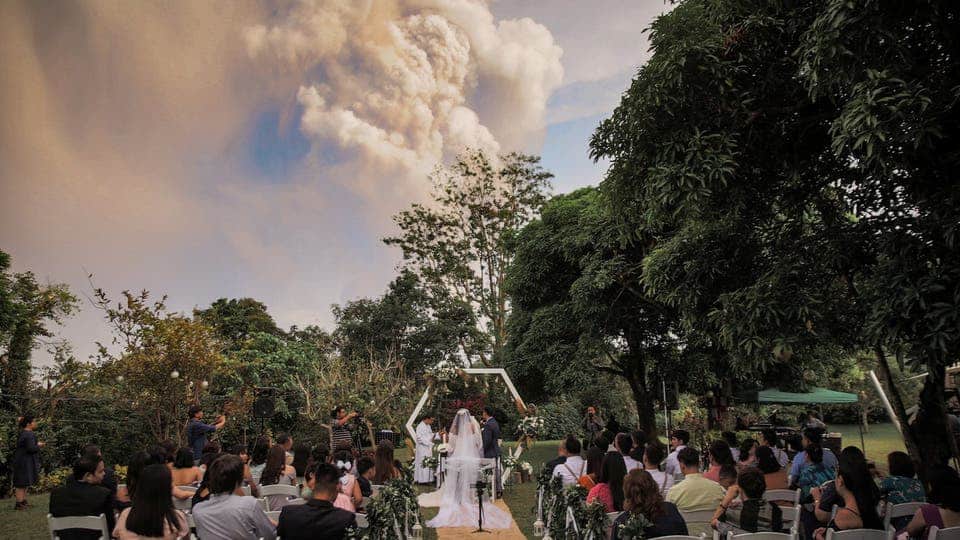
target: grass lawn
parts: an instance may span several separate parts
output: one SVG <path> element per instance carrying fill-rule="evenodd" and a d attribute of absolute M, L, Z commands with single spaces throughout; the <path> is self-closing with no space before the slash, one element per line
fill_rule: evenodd
<path fill-rule="evenodd" d="M 29 499 L 33 506 L 26 511 L 13 511 L 13 498 L 0 499 L 0 539 L 40 539 L 48 536 L 45 516 L 48 510 L 49 498 L 48 494 L 30 494 Z M 531 482 L 523 484 L 505 486 L 504 498 L 521 530 L 528 538 L 532 538 L 532 525 L 535 518 L 536 484 Z M 873 424 L 864 436 L 866 457 L 876 461 L 879 468 L 886 471 L 886 455 L 893 450 L 904 450 L 902 439 L 893 424 Z M 545 462 L 556 456 L 558 441 L 539 441 L 533 449 L 524 453 L 521 459 L 530 462 L 536 471 Z M 831 425 L 830 430 L 842 433 L 844 446 L 861 446 L 857 425 Z M 423 509 L 425 520 L 436 516 L 437 508 Z M 437 539 L 433 529 L 425 529 L 425 538 L 429 540 Z M 397 451 L 397 458 L 405 461 L 408 456 L 405 448 Z"/>

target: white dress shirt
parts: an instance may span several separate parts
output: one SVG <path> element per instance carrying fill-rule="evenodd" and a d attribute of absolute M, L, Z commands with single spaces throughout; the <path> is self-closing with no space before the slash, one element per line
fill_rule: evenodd
<path fill-rule="evenodd" d="M 626 469 L 628 473 L 633 470 L 637 468 L 642 468 L 642 464 L 633 458 L 627 455 L 623 455 L 623 459 L 626 466 Z"/>
<path fill-rule="evenodd" d="M 557 465 L 554 469 L 553 476 L 557 476 L 561 478 L 562 483 L 564 487 L 576 484 L 581 476 L 586 473 L 586 464 L 582 457 L 578 456 L 568 456 L 565 463 Z"/>
<path fill-rule="evenodd" d="M 681 450 L 687 447 L 684 445 L 680 445 L 668 455 L 664 468 L 665 473 L 672 478 L 675 477 L 681 473 L 677 456 L 680 450 Z"/>

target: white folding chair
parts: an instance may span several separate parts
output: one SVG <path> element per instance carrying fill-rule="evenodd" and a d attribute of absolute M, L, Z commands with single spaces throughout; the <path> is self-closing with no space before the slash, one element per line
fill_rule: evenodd
<path fill-rule="evenodd" d="M 80 529 L 98 531 L 100 534 L 99 540 L 110 540 L 110 535 L 106 518 L 104 514 L 97 516 L 77 516 L 53 517 L 52 514 L 47 514 L 48 527 L 51 536 L 51 540 L 58 540 L 57 532 L 67 529 Z"/>
<path fill-rule="evenodd" d="M 712 521 L 715 510 L 703 510 L 699 511 L 680 511 L 681 514 L 689 530 L 695 532 L 706 531 L 710 531 L 710 522 Z"/>
<path fill-rule="evenodd" d="M 826 540 L 893 540 L 894 532 L 887 530 L 865 529 L 855 529 L 835 531 L 831 528 L 827 530 Z"/>
<path fill-rule="evenodd" d="M 266 511 L 272 510 L 269 506 L 269 496 L 285 496 L 295 498 L 300 498 L 300 490 L 298 486 L 273 484 L 275 485 L 260 486 L 260 496 L 264 499 L 267 506 Z M 283 504 L 290 504 L 288 502 Z"/>
<path fill-rule="evenodd" d="M 782 501 L 789 502 L 791 507 L 799 503 L 800 494 L 801 490 L 777 489 L 772 489 L 764 491 L 763 498 L 764 500 L 770 502 L 778 502 Z"/>
<path fill-rule="evenodd" d="M 801 513 L 801 504 L 797 504 L 790 507 L 781 507 L 783 525 L 784 529 L 795 529 L 799 522 L 799 517 Z"/>
<path fill-rule="evenodd" d="M 890 528 L 891 522 L 892 520 L 904 517 L 913 516 L 916 512 L 923 504 L 919 502 L 910 502 L 898 504 L 886 503 L 884 513 L 883 511 L 884 525 L 884 529 Z"/>
<path fill-rule="evenodd" d="M 187 513 L 191 512 L 193 502 L 192 498 L 180 499 L 174 496 L 172 499 L 174 508 L 181 511 Z"/>
<path fill-rule="evenodd" d="M 269 512 L 265 512 L 268 518 L 269 518 L 275 522 L 277 522 L 279 518 L 281 511 L 267 511 Z"/>
<path fill-rule="evenodd" d="M 250 486 L 244 486 L 240 487 L 244 496 L 252 496 L 252 490 Z"/>
<path fill-rule="evenodd" d="M 795 533 L 762 532 L 750 533 L 734 534 L 731 532 L 727 535 L 728 540 L 795 540 Z"/>
<path fill-rule="evenodd" d="M 668 536 L 657 537 L 657 540 L 703 540 L 707 537 L 704 535 L 699 536 L 679 535 L 672 535 Z"/>
<path fill-rule="evenodd" d="M 192 513 L 187 513 L 186 515 L 187 523 L 189 528 L 192 529 L 196 528 L 196 525 L 194 517 Z"/>
<path fill-rule="evenodd" d="M 931 526 L 926 540 L 960 540 L 960 526 L 958 526 L 941 529 L 935 526 Z"/>

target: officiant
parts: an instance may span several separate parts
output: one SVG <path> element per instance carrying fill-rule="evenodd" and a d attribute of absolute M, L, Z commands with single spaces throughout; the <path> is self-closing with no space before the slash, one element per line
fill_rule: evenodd
<path fill-rule="evenodd" d="M 439 433 L 433 433 L 432 426 L 435 418 L 429 414 L 425 414 L 416 428 L 416 441 L 415 460 L 414 481 L 419 484 L 428 484 L 434 482 L 434 471 L 432 467 L 427 467 L 423 466 L 423 459 L 431 457 L 433 453 L 434 441 L 439 441 L 441 437 Z"/>

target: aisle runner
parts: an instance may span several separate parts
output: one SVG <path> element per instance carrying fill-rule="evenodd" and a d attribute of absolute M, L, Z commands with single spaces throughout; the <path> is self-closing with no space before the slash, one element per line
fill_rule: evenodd
<path fill-rule="evenodd" d="M 465 540 L 470 539 L 474 540 L 499 539 L 514 539 L 523 540 L 525 538 L 515 521 L 512 521 L 510 529 L 492 529 L 489 534 L 484 533 L 480 534 L 470 534 L 476 527 L 444 527 L 436 529 L 438 540 Z M 509 513 L 511 511 L 501 498 L 495 501 L 496 506 Z"/>

